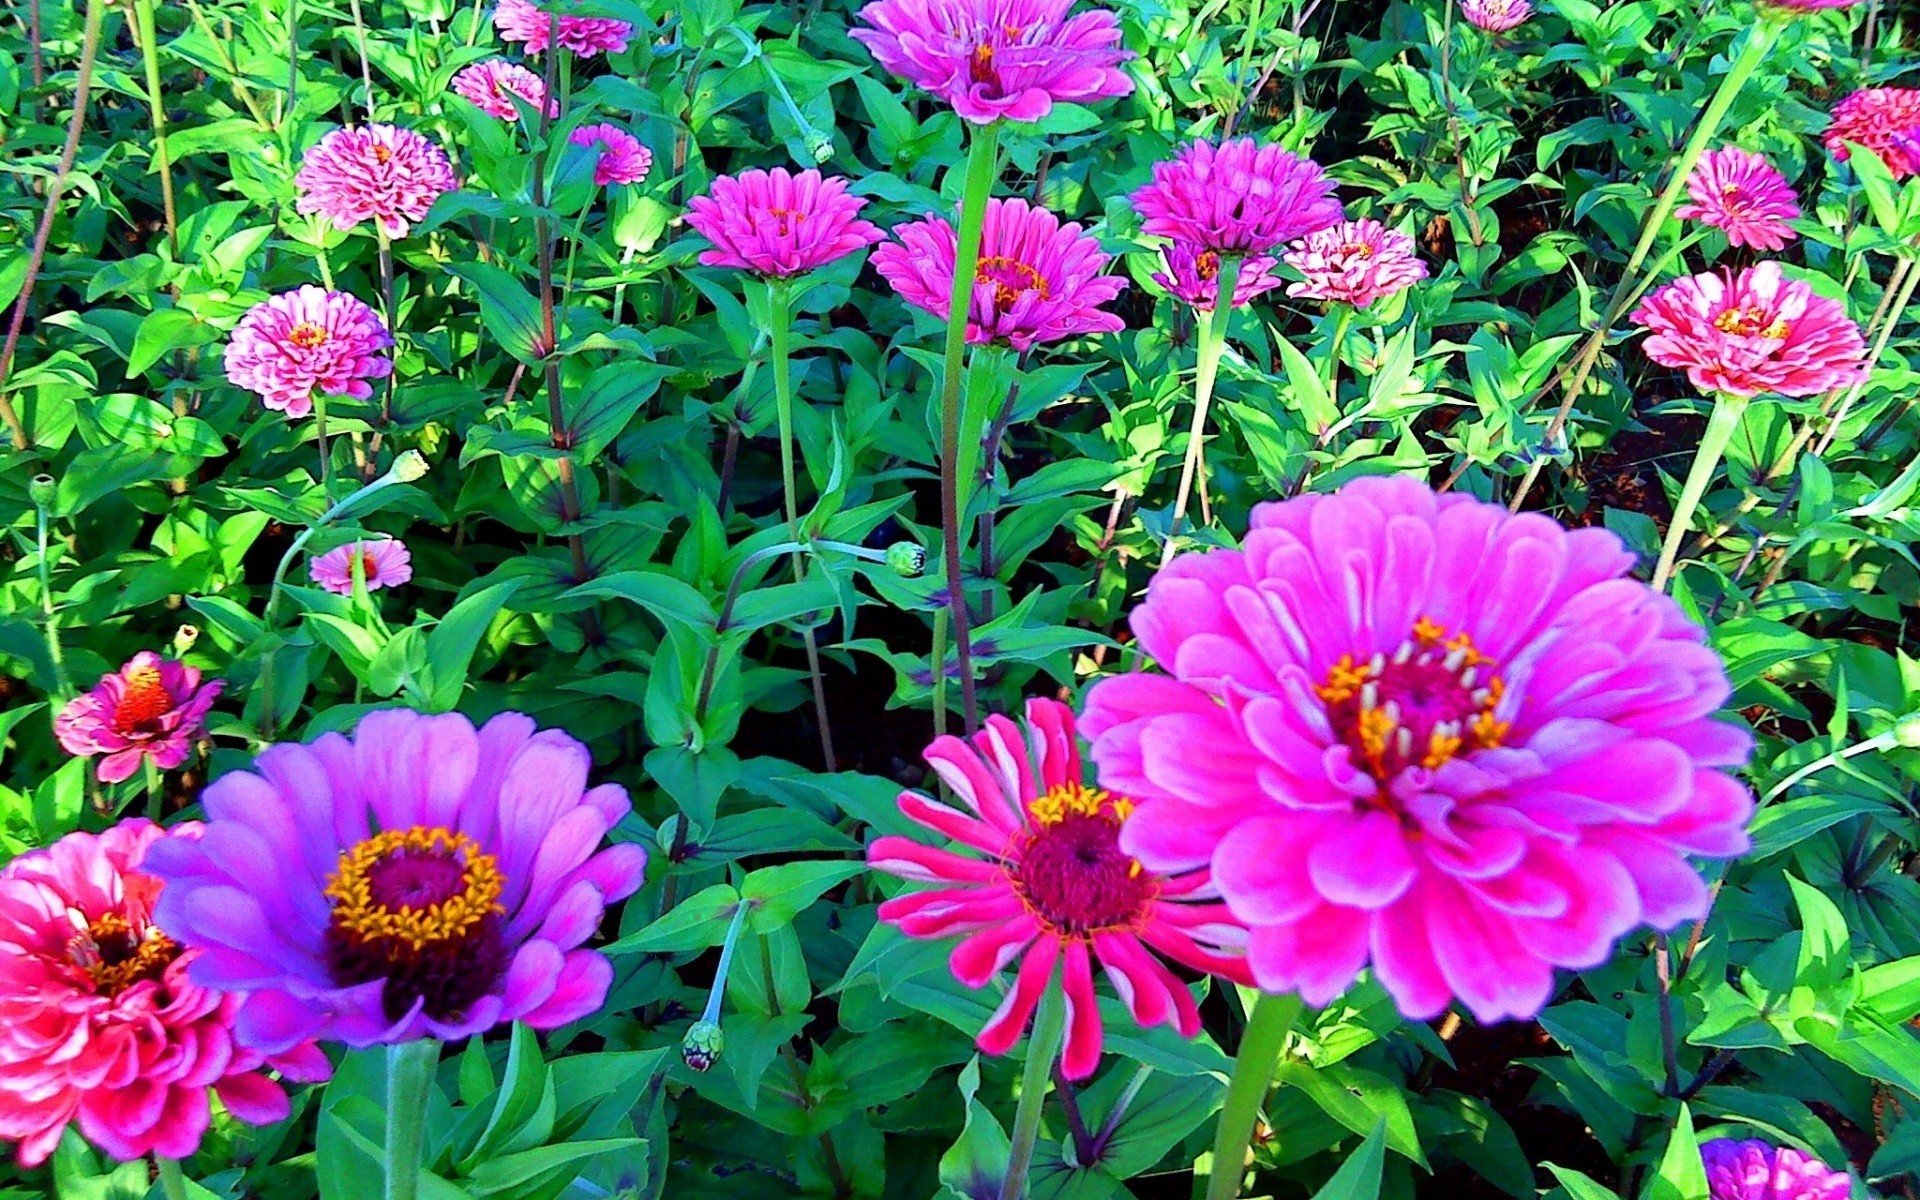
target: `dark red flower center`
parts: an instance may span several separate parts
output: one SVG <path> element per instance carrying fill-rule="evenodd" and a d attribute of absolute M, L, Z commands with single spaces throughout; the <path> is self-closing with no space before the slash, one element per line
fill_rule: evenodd
<path fill-rule="evenodd" d="M 1025 292 L 1037 292 L 1043 300 L 1051 297 L 1050 285 L 1037 269 L 1028 264 L 1006 256 L 991 256 L 979 258 L 975 274 L 976 283 L 993 285 L 995 308 L 1001 312 L 1010 309 Z"/>
<path fill-rule="evenodd" d="M 297 324 L 288 332 L 287 339 L 292 345 L 304 349 L 313 349 L 326 344 L 329 340 L 329 333 L 324 327 L 306 322 Z"/>
<path fill-rule="evenodd" d="M 356 563 L 360 569 L 364 580 L 369 585 L 373 584 L 380 575 L 376 560 L 370 552 L 356 549 L 349 554 L 347 567 L 350 578 Z"/>
<path fill-rule="evenodd" d="M 1373 257 L 1375 251 L 1372 245 L 1360 242 L 1352 242 L 1341 246 L 1340 251 L 1343 256 L 1369 260 Z"/>
<path fill-rule="evenodd" d="M 1487 669 L 1493 664 L 1464 632 L 1449 636 L 1445 627 L 1423 616 L 1392 655 L 1377 654 L 1364 663 L 1347 654 L 1329 670 L 1325 683 L 1317 687 L 1336 737 L 1353 751 L 1353 762 L 1384 783 L 1410 767 L 1436 769 L 1462 752 L 1499 747 L 1510 726 L 1495 714 L 1505 690 L 1502 680 Z"/>
<path fill-rule="evenodd" d="M 1718 314 L 1713 321 L 1714 327 L 1721 332 L 1744 337 L 1760 337 L 1772 340 L 1785 340 L 1789 335 L 1792 327 L 1783 319 L 1769 320 L 1769 314 L 1759 306 L 1750 304 L 1736 308 L 1729 308 Z"/>
<path fill-rule="evenodd" d="M 975 46 L 969 60 L 969 77 L 976 84 L 994 84 L 998 82 L 998 77 L 994 67 L 994 48 L 986 43 Z"/>
<path fill-rule="evenodd" d="M 1049 931 L 1062 937 L 1083 937 L 1102 930 L 1135 928 L 1145 919 L 1158 892 L 1158 880 L 1120 849 L 1117 836 L 1131 803 L 1073 783 L 1052 790 L 1028 806 L 1033 828 L 1020 836 L 1007 859 L 1012 887 L 1028 911 Z"/>
<path fill-rule="evenodd" d="M 138 928 L 121 914 L 109 913 L 85 924 L 68 942 L 66 948 L 69 961 L 87 975 L 96 993 L 112 999 L 141 981 L 161 982 L 169 965 L 179 956 L 180 947 L 154 927 Z M 75 912 L 73 919 L 76 926 L 81 925 L 82 918 Z"/>
<path fill-rule="evenodd" d="M 175 707 L 175 702 L 165 685 L 161 671 L 155 665 L 140 665 L 126 673 L 124 690 L 111 718 L 111 725 L 115 732 L 123 735 L 139 732 L 151 732 L 151 726 Z"/>

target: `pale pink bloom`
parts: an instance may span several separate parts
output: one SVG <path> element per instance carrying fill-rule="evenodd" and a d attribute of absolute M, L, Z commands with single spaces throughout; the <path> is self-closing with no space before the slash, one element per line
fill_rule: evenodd
<path fill-rule="evenodd" d="M 1861 380 L 1867 372 L 1866 349 L 1862 333 L 1838 302 L 1816 294 L 1808 284 L 1786 279 L 1778 262 L 1766 261 L 1736 273 L 1707 273 L 1676 279 L 1649 296 L 1629 319 L 1651 331 L 1642 348 L 1650 359 L 1685 371 L 1693 384 L 1703 392 L 1750 396 L 1761 393 L 1806 397 Z"/>
<path fill-rule="evenodd" d="M 451 162 L 438 146 L 416 131 L 383 124 L 333 130 L 307 151 L 295 179 L 298 212 L 324 216 L 343 232 L 365 220 L 374 220 L 390 238 L 404 237 L 412 225 L 422 220 L 438 197 L 459 187 Z"/>
<path fill-rule="evenodd" d="M 412 576 L 410 552 L 402 541 L 388 536 L 349 543 L 335 548 L 313 559 L 310 569 L 312 580 L 325 590 L 343 595 L 351 595 L 353 590 L 353 573 L 357 561 L 364 576 L 365 585 L 369 592 L 406 583 Z"/>
<path fill-rule="evenodd" d="M 1730 245 L 1777 251 L 1796 235 L 1788 223 L 1802 216 L 1794 194 L 1784 177 L 1762 155 L 1735 147 L 1724 147 L 1703 155 L 1687 181 L 1690 203 L 1678 207 L 1674 214 L 1683 219 L 1695 219 L 1724 231 Z"/>
<path fill-rule="evenodd" d="M 827 178 L 813 168 L 792 175 L 782 167 L 714 178 L 709 194 L 691 199 L 685 222 L 714 245 L 698 257 L 703 265 L 746 269 L 769 277 L 788 277 L 816 269 L 884 239 L 883 232 L 857 215 L 867 201 L 849 194 L 845 178 Z"/>
<path fill-rule="evenodd" d="M 1006 342 L 1018 349 L 1075 336 L 1123 329 L 1122 319 L 1098 307 L 1112 300 L 1127 284 L 1121 277 L 1101 274 L 1111 260 L 1077 223 L 1062 223 L 1051 212 L 1016 198 L 988 200 L 965 337 L 969 343 Z M 899 240 L 879 247 L 872 256 L 873 266 L 905 301 L 945 321 L 949 315 L 958 243 L 954 227 L 946 218 L 931 216 L 893 230 Z"/>
<path fill-rule="evenodd" d="M 102 782 L 114 783 L 130 778 L 147 758 L 160 770 L 170 770 L 184 763 L 195 741 L 206 733 L 206 716 L 225 685 L 220 679 L 202 683 L 200 670 L 149 651 L 140 651 L 117 671 L 103 676 L 93 689 L 70 701 L 55 720 L 55 734 L 63 748 L 77 757 L 104 756 L 97 771 Z"/>
<path fill-rule="evenodd" d="M 1081 719 L 1102 786 L 1135 799 L 1120 846 L 1151 870 L 1207 869 L 1229 908 L 1250 929 L 1249 960 L 1260 988 L 1327 1005 L 1368 965 L 1408 1018 L 1431 1019 L 1457 998 L 1481 1021 L 1534 1015 L 1554 994 L 1554 968 L 1589 969 L 1608 961 L 1616 940 L 1643 923 L 1665 929 L 1706 914 L 1710 893 L 1687 858 L 1742 855 L 1754 800 L 1732 773 L 1748 761 L 1751 735 L 1714 717 L 1732 694 L 1722 662 L 1678 603 L 1628 576 L 1637 559 L 1607 530 L 1577 529 L 1402 477 L 1364 477 L 1330 494 L 1256 506 L 1242 548 L 1180 554 L 1157 573 L 1130 621 L 1141 648 L 1169 674 L 1130 673 L 1095 683 Z"/>
<path fill-rule="evenodd" d="M 1200 312 L 1212 312 L 1217 299 L 1220 256 L 1217 251 L 1197 247 L 1189 243 L 1175 241 L 1162 249 L 1162 258 L 1167 270 L 1153 273 L 1152 280 Z M 1245 307 L 1258 295 L 1282 286 L 1285 280 L 1271 273 L 1276 261 L 1271 257 L 1255 256 L 1242 260 L 1231 303 L 1233 308 Z"/>
<path fill-rule="evenodd" d="M 1344 208 L 1333 194 L 1335 184 L 1317 164 L 1271 144 L 1258 147 L 1252 138 L 1232 139 L 1217 147 L 1204 139 L 1183 146 L 1174 159 L 1153 164 L 1151 181 L 1131 194 L 1132 206 L 1143 219 L 1143 232 L 1221 253 L 1256 255 L 1340 221 Z"/>
<path fill-rule="evenodd" d="M 1135 56 L 1120 48 L 1121 32 L 1116 15 L 1100 8 L 1069 16 L 1073 0 L 877 0 L 862 7 L 858 19 L 870 28 L 851 31 L 885 69 L 950 104 L 961 118 L 980 125 L 1002 118 L 1029 123 L 1046 117 L 1056 102 L 1084 102 L 1131 93 L 1133 82 L 1119 66 Z"/>
<path fill-rule="evenodd" d="M 452 90 L 492 116 L 504 120 L 515 120 L 520 115 L 512 97 L 517 96 L 538 111 L 544 101 L 549 116 L 558 116 L 558 102 L 547 99 L 543 78 L 524 67 L 501 58 L 493 58 L 471 65 L 453 76 Z"/>
<path fill-rule="evenodd" d="M 1707 1176 L 1710 1200 L 1850 1200 L 1853 1184 L 1846 1171 L 1829 1168 L 1822 1161 L 1792 1147 L 1774 1145 L 1760 1140 L 1737 1141 L 1723 1138 L 1702 1143 L 1700 1149 Z"/>
<path fill-rule="evenodd" d="M 1835 159 L 1844 162 L 1850 157 L 1849 142 L 1865 147 L 1880 156 L 1897 179 L 1920 173 L 1920 106 L 1920 88 L 1880 87 L 1859 90 L 1846 97 L 1833 108 L 1823 140 Z"/>
<path fill-rule="evenodd" d="M 601 186 L 637 184 L 646 178 L 652 163 L 652 152 L 631 134 L 615 125 L 602 123 L 575 128 L 569 139 L 572 145 L 600 149 L 594 171 L 595 184 Z"/>
<path fill-rule="evenodd" d="M 310 413 L 314 391 L 365 399 L 373 394 L 370 381 L 389 376 L 393 367 L 386 353 L 395 344 L 378 313 L 352 295 L 307 285 L 269 298 L 249 310 L 234 329 L 223 359 L 229 382 L 261 395 L 264 406 L 297 418 Z"/>
<path fill-rule="evenodd" d="M 1426 266 L 1417 258 L 1412 238 L 1371 219 L 1350 220 L 1309 234 L 1284 255 L 1284 261 L 1305 276 L 1304 282 L 1292 284 L 1287 289 L 1290 296 L 1346 303 L 1358 309 L 1400 291 L 1429 275 Z"/>
<path fill-rule="evenodd" d="M 601 53 L 618 53 L 624 51 L 632 34 L 632 25 L 616 19 L 562 15 L 559 21 L 559 44 L 576 55 L 586 57 Z M 536 54 L 547 48 L 552 30 L 552 15 L 527 0 L 500 0 L 494 16 L 495 27 L 502 39 L 510 43 L 523 43 L 528 54 Z"/>
<path fill-rule="evenodd" d="M 1502 33 L 1517 27 L 1528 19 L 1532 13 L 1533 7 L 1529 0 L 1461 0 L 1460 11 L 1468 22 L 1483 30 L 1494 33 Z"/>

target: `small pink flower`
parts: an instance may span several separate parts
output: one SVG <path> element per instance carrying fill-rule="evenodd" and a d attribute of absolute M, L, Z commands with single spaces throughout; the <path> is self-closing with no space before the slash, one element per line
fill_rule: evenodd
<path fill-rule="evenodd" d="M 571 145 L 585 147 L 598 147 L 600 151 L 594 170 L 595 184 L 601 186 L 637 184 L 646 178 L 652 163 L 652 152 L 631 134 L 614 125 L 604 123 L 577 127 L 570 136 Z"/>
<path fill-rule="evenodd" d="M 1860 330 L 1838 302 L 1815 294 L 1807 284 L 1785 279 L 1778 262 L 1766 261 L 1736 273 L 1707 273 L 1676 279 L 1649 296 L 1629 319 L 1651 330 L 1642 348 L 1656 363 L 1685 370 L 1693 385 L 1703 391 L 1748 396 L 1763 393 L 1805 397 L 1859 381 L 1867 372 L 1865 343 Z"/>
<path fill-rule="evenodd" d="M 867 201 L 848 194 L 846 179 L 825 177 L 813 168 L 792 175 L 782 167 L 714 178 L 709 194 L 691 199 L 685 222 L 714 244 L 698 258 L 703 265 L 750 270 L 769 277 L 787 277 L 814 270 L 885 238 L 883 232 L 857 215 Z"/>
<path fill-rule="evenodd" d="M 1823 140 L 1835 159 L 1844 162 L 1850 157 L 1849 142 L 1865 147 L 1880 156 L 1897 179 L 1920 173 L 1920 88 L 1882 87 L 1857 90 L 1838 103 L 1830 113 L 1830 123 Z"/>
<path fill-rule="evenodd" d="M 1702 156 L 1687 182 L 1690 203 L 1678 207 L 1674 214 L 1683 219 L 1695 219 L 1724 231 L 1730 245 L 1777 251 L 1796 235 L 1788 223 L 1802 216 L 1793 192 L 1782 175 L 1761 155 L 1735 147 L 1724 147 Z"/>
<path fill-rule="evenodd" d="M 114 783 L 132 777 L 146 757 L 164 771 L 184 763 L 195 740 L 204 735 L 207 714 L 225 686 L 219 679 L 202 684 L 200 670 L 149 651 L 141 651 L 114 673 L 103 676 L 92 690 L 70 701 L 55 720 L 55 733 L 63 748 L 79 758 L 105 754 L 97 769 L 101 782 Z"/>
<path fill-rule="evenodd" d="M 406 583 L 412 576 L 410 552 L 402 541 L 388 537 L 380 537 L 339 546 L 315 558 L 310 569 L 312 580 L 325 590 L 342 595 L 352 595 L 355 562 L 363 573 L 366 587 L 369 592 Z"/>
<path fill-rule="evenodd" d="M 574 16 L 560 16 L 558 44 L 578 56 L 585 57 L 600 53 L 619 53 L 624 51 L 632 34 L 632 25 L 615 19 Z M 496 28 L 502 39 L 510 43 L 524 43 L 527 53 L 536 54 L 546 49 L 552 28 L 552 15 L 527 0 L 500 0 L 494 18 Z"/>
<path fill-rule="evenodd" d="M 395 344 L 378 313 L 355 297 L 309 284 L 258 303 L 244 315 L 232 333 L 224 358 L 227 377 L 234 385 L 259 393 L 266 407 L 299 418 L 312 411 L 311 398 L 316 389 L 328 395 L 345 395 L 363 399 L 372 395 L 371 381 L 389 376 L 393 367 L 385 352 Z"/>
<path fill-rule="evenodd" d="M 1002 118 L 1026 123 L 1043 119 L 1057 102 L 1084 102 L 1131 93 L 1133 82 L 1118 66 L 1135 56 L 1120 48 L 1121 32 L 1116 15 L 1100 8 L 1069 16 L 1073 0 L 876 0 L 861 9 L 858 19 L 869 27 L 852 31 L 885 69 L 951 105 L 961 118 L 980 125 Z"/>
<path fill-rule="evenodd" d="M 295 180 L 298 212 L 324 216 L 342 231 L 350 230 L 363 221 L 373 219 L 390 238 L 405 237 L 411 225 L 422 220 L 438 197 L 460 186 L 448 157 L 437 145 L 416 131 L 383 124 L 333 130 L 307 151 Z"/>
<path fill-rule="evenodd" d="M 1176 241 L 1163 248 L 1162 257 L 1167 271 L 1153 273 L 1152 280 L 1200 312 L 1212 312 L 1217 299 L 1220 256 L 1216 251 Z M 1242 260 L 1231 303 L 1234 308 L 1245 307 L 1255 297 L 1283 285 L 1285 280 L 1271 273 L 1276 261 L 1271 257 L 1255 256 Z"/>
<path fill-rule="evenodd" d="M 1151 182 L 1132 193 L 1132 205 L 1143 219 L 1143 231 L 1221 253 L 1258 254 L 1338 222 L 1344 213 L 1331 181 L 1317 164 L 1274 145 L 1257 146 L 1251 138 L 1230 140 L 1217 147 L 1206 141 L 1189 142 L 1172 160 L 1154 164 Z"/>
<path fill-rule="evenodd" d="M 488 114 L 502 120 L 516 120 L 520 114 L 511 97 L 517 96 L 538 111 L 544 101 L 549 116 L 557 116 L 559 109 L 556 101 L 548 100 L 543 79 L 524 67 L 497 57 L 471 65 L 453 76 L 452 89 Z"/>
<path fill-rule="evenodd" d="M 1517 27 L 1528 19 L 1532 13 L 1533 7 L 1529 0 L 1461 0 L 1460 11 L 1467 21 L 1480 29 L 1494 33 L 1502 33 Z"/>
<path fill-rule="evenodd" d="M 1100 274 L 1111 260 L 1077 223 L 1062 224 L 1052 213 L 1018 198 L 993 198 L 987 204 L 966 333 L 968 343 L 1006 342 L 1018 349 L 1075 336 L 1123 329 L 1122 319 L 1098 307 L 1112 300 L 1127 284 L 1121 277 Z M 903 299 L 944 321 L 948 318 L 958 246 L 954 226 L 943 217 L 931 216 L 895 229 L 898 242 L 888 242 L 873 253 L 872 264 Z"/>
<path fill-rule="evenodd" d="M 1413 239 L 1370 218 L 1343 222 L 1308 235 L 1284 256 L 1284 261 L 1305 276 L 1304 281 L 1287 287 L 1290 296 L 1346 303 L 1359 308 L 1396 293 L 1429 275 L 1427 269 L 1416 256 Z"/>
<path fill-rule="evenodd" d="M 1760 1140 L 1713 1139 L 1699 1146 L 1707 1175 L 1711 1200 L 1847 1200 L 1852 1194 L 1852 1182 L 1845 1170 L 1835 1170 L 1793 1147 L 1777 1147 Z"/>
<path fill-rule="evenodd" d="M 1825 10 L 1850 7 L 1859 0 L 1759 0 L 1760 8 L 1787 16 L 1817 12 Z"/>

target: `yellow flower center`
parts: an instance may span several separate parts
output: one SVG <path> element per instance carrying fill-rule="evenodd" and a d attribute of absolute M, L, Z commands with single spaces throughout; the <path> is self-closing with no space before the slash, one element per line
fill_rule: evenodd
<path fill-rule="evenodd" d="M 1043 300 L 1051 297 L 1050 285 L 1037 269 L 1028 264 L 1006 256 L 982 257 L 978 262 L 975 275 L 976 283 L 988 283 L 994 287 L 995 308 L 1002 311 L 1010 309 L 1024 292 L 1037 292 Z"/>
<path fill-rule="evenodd" d="M 302 322 L 294 326 L 288 333 L 288 341 L 294 346 L 305 349 L 312 349 L 326 344 L 329 339 L 328 331 L 324 327 L 310 323 Z"/>
<path fill-rule="evenodd" d="M 334 903 L 331 926 L 364 942 L 377 942 L 418 952 L 433 944 L 456 942 L 490 915 L 505 913 L 499 902 L 503 881 L 494 857 L 482 852 L 473 838 L 438 827 L 416 826 L 408 829 L 381 832 L 344 851 L 323 893 Z"/>
<path fill-rule="evenodd" d="M 67 946 L 68 960 L 86 973 L 98 994 L 113 998 L 142 981 L 159 982 L 180 951 L 178 945 L 151 926 L 138 935 L 130 922 L 119 914 L 107 913 L 87 924 L 69 940 Z M 82 918 L 75 912 L 73 919 L 77 926 Z"/>
<path fill-rule="evenodd" d="M 1775 319 L 1769 324 L 1765 310 L 1753 305 L 1749 305 L 1734 309 L 1727 309 L 1716 316 L 1713 320 L 1714 327 L 1721 332 L 1733 335 L 1749 337 L 1757 336 L 1772 340 L 1785 340 L 1789 335 L 1792 327 L 1783 319 Z"/>

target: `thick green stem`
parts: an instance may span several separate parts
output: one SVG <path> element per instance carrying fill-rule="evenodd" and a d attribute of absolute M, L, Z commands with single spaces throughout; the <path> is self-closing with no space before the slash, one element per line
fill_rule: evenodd
<path fill-rule="evenodd" d="M 50 662 L 53 669 L 56 697 L 63 701 L 70 697 L 72 690 L 66 673 L 61 645 L 58 634 L 58 621 L 51 584 L 51 571 L 49 558 L 50 538 L 50 521 L 49 502 L 56 493 L 57 483 L 51 476 L 41 475 L 30 481 L 30 490 L 35 493 L 37 544 L 37 564 L 44 621 L 44 634 Z M 62 705 L 52 707 L 52 716 L 57 717 Z"/>
<path fill-rule="evenodd" d="M 1206 1200 L 1237 1200 L 1246 1153 L 1262 1105 L 1287 1037 L 1304 1008 L 1300 999 L 1294 994 L 1277 995 L 1261 993 L 1249 1014 L 1218 1123 Z"/>
<path fill-rule="evenodd" d="M 431 1037 L 387 1047 L 387 1093 L 384 1200 L 417 1200 L 429 1095 L 441 1045 Z"/>
<path fill-rule="evenodd" d="M 798 507 L 790 352 L 792 281 L 778 278 L 769 284 L 769 337 L 773 362 L 785 512 L 787 517 L 789 540 L 799 542 Z M 825 770 L 830 773 L 837 771 L 819 652 L 812 627 L 801 629 L 809 670 L 809 676 Z M 794 556 L 795 581 L 805 580 L 806 556 L 797 550 Z"/>
<path fill-rule="evenodd" d="M 142 762 L 147 793 L 148 818 L 157 824 L 164 818 L 164 775 L 151 755 L 143 755 Z"/>
<path fill-rule="evenodd" d="M 1221 255 L 1218 264 L 1215 305 L 1207 320 L 1198 326 L 1197 337 L 1194 410 L 1179 487 L 1163 553 L 1163 562 L 1172 556 L 1177 535 L 1189 501 L 1196 475 L 1202 463 L 1205 423 L 1231 318 L 1232 302 L 1241 267 L 1241 258 Z"/>
<path fill-rule="evenodd" d="M 1652 582 L 1655 591 L 1664 590 L 1672 574 L 1680 548 L 1684 542 L 1693 516 L 1709 485 L 1731 436 L 1737 428 L 1749 402 L 1747 397 L 1722 393 L 1716 395 L 1712 412 L 1677 502 Z"/>
<path fill-rule="evenodd" d="M 1037 1139 L 1051 1069 L 1060 1052 L 1065 1029 L 1066 1011 L 1064 994 L 1057 977 L 1049 984 L 1040 1001 L 1029 1041 L 1012 1133 L 1008 1169 L 1000 1194 L 1000 1200 L 1023 1200 L 1027 1193 L 1027 1178 Z"/>
<path fill-rule="evenodd" d="M 331 486 L 330 456 L 327 438 L 327 423 L 326 400 L 324 392 L 316 388 L 313 398 L 314 413 L 316 421 L 316 435 L 320 466 L 320 479 L 324 496 L 330 500 Z"/>
<path fill-rule="evenodd" d="M 132 4 L 142 55 L 161 184 L 163 212 L 171 255 L 177 263 L 179 252 L 176 209 L 171 173 L 171 159 L 167 137 L 167 126 L 161 82 L 154 14 L 154 0 L 134 0 Z"/>
<path fill-rule="evenodd" d="M 188 1200 L 189 1195 L 181 1165 L 178 1160 L 161 1156 L 156 1154 L 153 1159 L 159 1180 L 166 1200 Z"/>
<path fill-rule="evenodd" d="M 936 737 L 946 735 L 948 717 L 946 676 L 944 661 L 948 639 L 948 626 L 951 610 L 943 607 L 933 613 L 930 654 L 933 721 Z"/>

